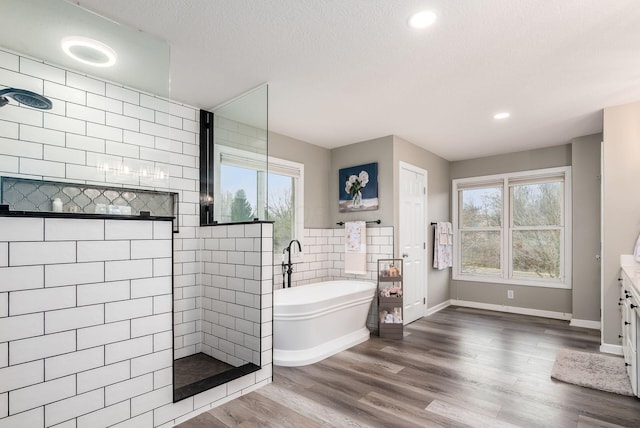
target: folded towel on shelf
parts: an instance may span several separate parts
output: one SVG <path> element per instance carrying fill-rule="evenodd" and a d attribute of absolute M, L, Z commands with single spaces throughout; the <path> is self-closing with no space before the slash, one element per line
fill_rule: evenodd
<path fill-rule="evenodd" d="M 366 245 L 366 223 L 363 221 L 345 222 L 345 250 L 344 265 L 345 273 L 358 274 L 367 274 Z"/>
<path fill-rule="evenodd" d="M 435 226 L 434 241 L 433 263 L 433 267 L 439 270 L 442 270 L 452 266 L 452 258 L 453 230 L 451 222 L 437 222 Z"/>

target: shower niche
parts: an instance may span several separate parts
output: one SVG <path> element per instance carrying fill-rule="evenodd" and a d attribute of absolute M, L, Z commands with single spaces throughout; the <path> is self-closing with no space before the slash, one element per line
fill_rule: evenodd
<path fill-rule="evenodd" d="M 174 286 L 174 402 L 268 367 L 260 373 L 271 373 L 272 271 L 273 224 L 265 220 L 266 210 L 266 183 L 263 179 L 267 164 L 267 86 L 262 86 L 211 111 L 200 111 L 200 220 L 197 255 L 199 270 L 196 287 Z"/>

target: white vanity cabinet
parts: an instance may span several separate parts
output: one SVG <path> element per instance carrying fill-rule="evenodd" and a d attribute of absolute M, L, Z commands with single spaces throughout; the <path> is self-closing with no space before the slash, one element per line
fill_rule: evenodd
<path fill-rule="evenodd" d="M 639 397 L 639 378 L 640 372 L 638 369 L 640 362 L 638 358 L 638 347 L 640 332 L 640 287 L 640 264 L 634 262 L 632 256 L 621 256 L 621 262 L 620 293 L 619 304 L 621 311 L 621 338 L 625 363 L 634 394 Z"/>

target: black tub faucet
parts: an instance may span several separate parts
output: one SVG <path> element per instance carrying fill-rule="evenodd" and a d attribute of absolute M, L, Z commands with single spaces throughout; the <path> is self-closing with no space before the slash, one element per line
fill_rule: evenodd
<path fill-rule="evenodd" d="M 290 241 L 289 245 L 284 249 L 283 248 L 283 253 L 288 251 L 288 261 L 285 265 L 284 261 L 282 262 L 283 278 L 283 288 L 285 287 L 284 278 L 285 271 L 287 275 L 287 282 L 286 284 L 287 288 L 291 288 L 291 277 L 293 270 L 293 264 L 291 260 L 291 248 L 294 243 L 296 243 L 298 248 L 298 252 L 302 252 L 301 243 L 295 239 Z"/>

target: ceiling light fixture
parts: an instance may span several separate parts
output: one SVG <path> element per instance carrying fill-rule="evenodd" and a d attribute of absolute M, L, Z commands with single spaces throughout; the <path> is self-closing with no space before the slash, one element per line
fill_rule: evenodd
<path fill-rule="evenodd" d="M 408 25 L 412 28 L 417 29 L 422 29 L 431 26 L 435 21 L 437 17 L 435 13 L 431 11 L 421 11 L 414 14 L 410 17 L 408 21 Z"/>
<path fill-rule="evenodd" d="M 117 54 L 112 48 L 101 42 L 89 38 L 72 36 L 64 38 L 61 44 L 63 51 L 72 58 L 81 63 L 97 67 L 109 67 L 115 65 L 117 58 Z"/>
<path fill-rule="evenodd" d="M 502 112 L 498 113 L 493 116 L 495 120 L 496 119 L 499 120 L 505 119 L 510 117 L 510 113 L 508 112 Z"/>

